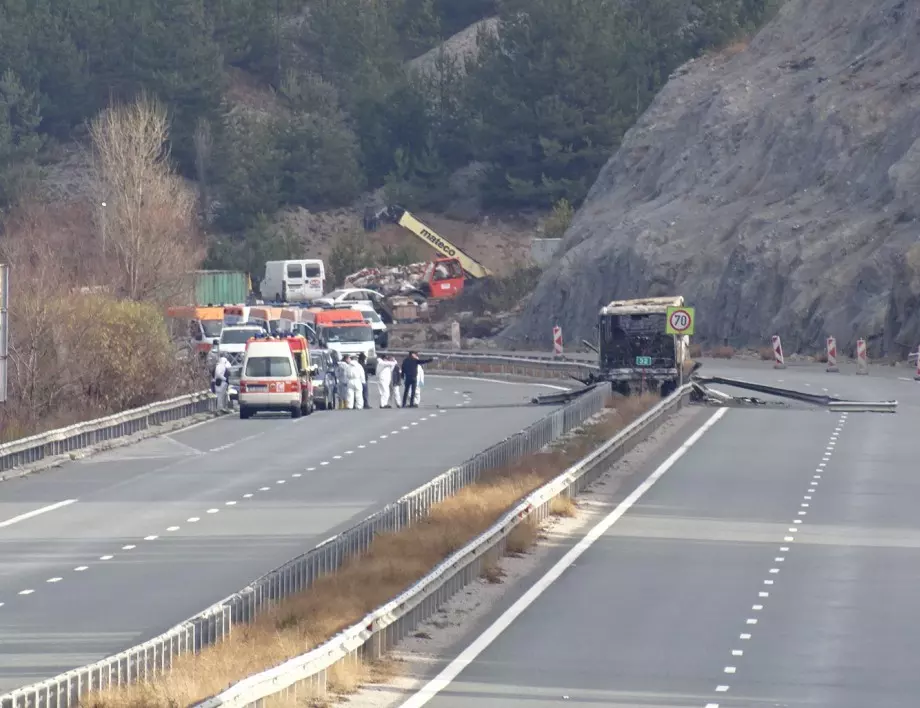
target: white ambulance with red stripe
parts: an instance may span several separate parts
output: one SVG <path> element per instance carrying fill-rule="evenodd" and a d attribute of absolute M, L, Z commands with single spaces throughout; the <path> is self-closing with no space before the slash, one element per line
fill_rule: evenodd
<path fill-rule="evenodd" d="M 284 337 L 256 337 L 247 341 L 240 378 L 239 391 L 239 418 L 246 419 L 259 412 L 289 412 L 294 419 L 312 413 L 315 407 L 313 392 L 313 377 L 316 371 L 310 359 L 308 344 L 303 336 Z"/>

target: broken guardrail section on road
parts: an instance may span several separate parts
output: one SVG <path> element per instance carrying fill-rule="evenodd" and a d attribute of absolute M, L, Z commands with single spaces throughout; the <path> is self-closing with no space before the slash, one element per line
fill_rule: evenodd
<path fill-rule="evenodd" d="M 819 395 L 742 380 L 718 376 L 703 376 L 696 374 L 691 377 L 690 383 L 693 387 L 692 401 L 712 405 L 745 407 L 777 405 L 785 405 L 779 402 L 771 402 L 752 397 L 739 397 L 709 388 L 709 384 L 719 384 L 757 392 L 780 398 L 786 398 L 814 406 L 826 408 L 832 411 L 896 413 L 898 401 L 858 401 L 846 400 L 826 395 Z"/>

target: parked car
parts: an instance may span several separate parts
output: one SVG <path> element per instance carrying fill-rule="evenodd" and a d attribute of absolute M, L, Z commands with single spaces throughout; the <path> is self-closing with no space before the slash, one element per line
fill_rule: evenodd
<path fill-rule="evenodd" d="M 365 319 L 372 327 L 375 344 L 377 348 L 385 349 L 388 345 L 388 329 L 381 316 L 375 309 L 370 301 L 354 302 L 353 308 L 363 315 Z"/>
<path fill-rule="evenodd" d="M 312 364 L 316 367 L 316 371 L 313 375 L 313 387 L 314 397 L 317 407 L 328 410 L 335 407 L 335 371 L 337 360 L 334 351 L 326 349 L 310 349 L 310 357 Z"/>
<path fill-rule="evenodd" d="M 364 288 L 341 288 L 326 294 L 314 301 L 314 305 L 325 307 L 340 307 L 344 305 L 353 305 L 363 302 L 370 302 L 385 324 L 393 324 L 394 320 L 391 309 L 383 295 L 375 290 Z"/>

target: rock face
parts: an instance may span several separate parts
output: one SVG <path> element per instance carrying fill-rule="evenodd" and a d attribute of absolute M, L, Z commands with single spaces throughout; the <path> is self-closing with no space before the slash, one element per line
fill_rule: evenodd
<path fill-rule="evenodd" d="M 820 349 L 828 333 L 837 337 L 841 354 L 849 354 L 860 336 L 869 340 L 870 354 L 904 354 L 920 345 L 920 245 L 920 4 L 912 0 L 791 0 L 746 48 L 738 44 L 716 55 L 695 60 L 678 70 L 606 164 L 563 240 L 556 265 L 544 274 L 527 307 L 505 334 L 522 343 L 548 343 L 553 323 L 561 323 L 567 342 L 593 337 L 598 308 L 612 299 L 681 294 L 697 309 L 697 338 L 707 343 L 759 347 L 779 332 L 787 351 Z"/>

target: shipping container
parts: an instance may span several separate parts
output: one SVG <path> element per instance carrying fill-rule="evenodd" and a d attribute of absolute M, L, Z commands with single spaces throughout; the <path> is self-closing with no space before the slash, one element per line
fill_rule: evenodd
<path fill-rule="evenodd" d="M 195 304 L 201 306 L 213 305 L 217 306 L 222 305 L 245 304 L 250 293 L 249 278 L 246 273 L 235 271 L 207 270 L 194 271 L 195 281 Z"/>

